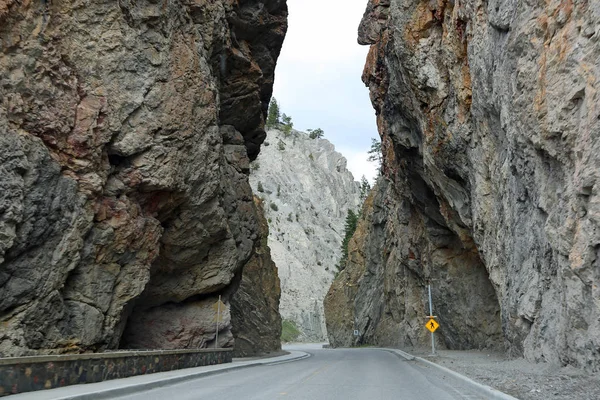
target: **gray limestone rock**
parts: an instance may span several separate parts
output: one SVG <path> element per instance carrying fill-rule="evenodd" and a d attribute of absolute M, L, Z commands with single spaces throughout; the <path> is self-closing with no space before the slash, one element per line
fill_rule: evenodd
<path fill-rule="evenodd" d="M 238 357 L 264 355 L 281 351 L 281 335 L 282 325 L 279 306 L 281 291 L 277 268 L 271 257 L 271 253 L 268 243 L 269 225 L 264 215 L 264 203 L 256 196 L 254 200 L 259 214 L 259 232 L 260 240 L 251 258 L 243 268 L 240 286 L 231 299 L 232 332 L 235 338 L 234 355 Z"/>
<path fill-rule="evenodd" d="M 178 2 L 131 1 L 111 2 L 0 2 L 0 356 L 58 352 L 81 352 L 118 348 L 123 331 L 127 331 L 125 343 L 133 347 L 162 346 L 205 346 L 215 334 L 202 302 L 221 294 L 227 298 L 237 285 L 232 281 L 252 254 L 258 238 L 258 220 L 248 180 L 250 158 L 255 158 L 264 137 L 264 117 L 271 94 L 275 65 L 287 27 L 287 7 L 284 1 L 249 0 L 244 2 L 199 0 Z M 168 326 L 171 316 L 185 338 L 204 330 L 202 338 L 164 341 L 162 329 L 140 331 L 135 328 L 154 318 Z M 231 345 L 230 324 L 225 323 L 219 345 Z M 187 332 L 185 318 L 195 319 Z"/>
<path fill-rule="evenodd" d="M 122 347 L 134 349 L 154 349 L 211 348 L 215 347 L 216 331 L 219 331 L 217 347 L 231 347 L 233 343 L 233 338 L 231 334 L 231 322 L 230 307 L 226 306 L 218 313 L 215 307 L 219 298 L 211 297 L 198 301 L 192 301 L 181 304 L 172 303 L 147 311 L 133 319 L 128 325 L 123 337 Z"/>
<path fill-rule="evenodd" d="M 351 280 L 361 287 L 349 295 L 331 292 L 331 304 L 352 308 L 351 317 L 364 325 L 367 317 L 371 324 L 364 328 L 364 342 L 386 342 L 396 332 L 395 342 L 425 345 L 424 330 L 415 324 L 425 305 L 422 293 L 427 279 L 438 279 L 434 302 L 441 320 L 440 336 L 449 348 L 488 346 L 491 331 L 494 344 L 531 360 L 573 365 L 594 370 L 600 369 L 598 254 L 600 243 L 598 181 L 600 174 L 600 124 L 597 107 L 600 6 L 593 2 L 519 2 L 511 0 L 449 2 L 391 1 L 383 28 L 370 10 L 378 9 L 380 1 L 372 0 L 359 30 L 360 42 L 372 44 L 363 79 L 369 88 L 383 142 L 385 185 L 378 185 L 378 199 L 384 199 L 388 215 L 404 215 L 408 223 L 386 223 L 384 234 L 376 223 L 358 246 L 364 252 L 375 251 L 376 236 L 384 243 L 384 259 L 398 261 L 378 268 L 348 266 Z M 487 323 L 473 324 L 472 288 L 480 290 L 480 307 L 498 315 Z M 395 272 L 398 264 L 407 266 L 396 272 L 413 278 L 390 281 L 384 277 Z M 343 338 L 352 326 L 337 322 L 336 337 Z M 386 292 L 397 291 L 404 306 Z M 372 292 L 384 289 L 384 295 L 371 299 Z M 406 305 L 418 311 L 405 314 Z M 462 277 L 464 270 L 471 271 L 471 277 Z M 389 327 L 390 335 L 380 336 Z M 452 277 L 452 270 L 463 272 Z"/>
<path fill-rule="evenodd" d="M 346 167 L 347 160 L 334 150 L 334 146 L 325 139 L 311 139 L 306 133 L 294 131 L 287 135 L 277 130 L 270 130 L 260 155 L 252 165 L 251 184 L 256 194 L 264 199 L 266 214 L 269 224 L 269 246 L 281 280 L 281 300 L 280 309 L 282 318 L 294 321 L 302 333 L 301 340 L 322 340 L 326 338 L 322 301 L 336 271 L 341 254 L 340 248 L 344 233 L 344 224 L 348 209 L 358 211 L 360 200 L 359 186 Z"/>

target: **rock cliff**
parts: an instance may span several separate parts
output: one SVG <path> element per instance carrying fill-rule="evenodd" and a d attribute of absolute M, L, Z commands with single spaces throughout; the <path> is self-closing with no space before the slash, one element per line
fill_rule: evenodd
<path fill-rule="evenodd" d="M 302 334 L 300 340 L 320 341 L 326 338 L 322 301 L 333 279 L 340 256 L 341 243 L 344 235 L 344 223 L 348 209 L 357 210 L 359 206 L 360 187 L 346 167 L 346 160 L 327 139 L 311 139 L 305 132 L 293 131 L 288 136 L 277 130 L 269 130 L 260 155 L 252 165 L 250 181 L 255 193 L 264 199 L 266 213 L 269 223 L 269 245 L 281 279 L 281 301 L 280 310 L 282 318 L 295 322 Z"/>
<path fill-rule="evenodd" d="M 231 301 L 232 332 L 235 338 L 234 355 L 238 357 L 256 356 L 281 351 L 281 341 L 280 341 L 282 325 L 279 309 L 279 303 L 281 292 L 277 268 L 272 259 L 268 241 L 269 230 L 268 223 L 264 215 L 264 203 L 256 196 L 254 200 L 257 206 L 259 215 L 259 235 L 260 241 L 252 257 L 244 267 L 240 287 L 235 293 Z"/>
<path fill-rule="evenodd" d="M 355 239 L 348 266 L 327 295 L 328 325 L 333 344 L 366 343 L 425 345 L 426 282 L 432 280 L 434 312 L 440 319 L 439 337 L 448 348 L 499 347 L 532 360 L 600 369 L 600 294 L 598 287 L 600 264 L 600 201 L 598 180 L 600 175 L 600 116 L 598 91 L 600 44 L 600 6 L 597 2 L 577 1 L 518 2 L 509 0 L 467 1 L 370 0 L 359 30 L 359 43 L 371 45 L 363 76 L 376 111 L 384 158 L 383 173 Z M 351 337 L 354 326 L 361 334 L 358 338 Z"/>
<path fill-rule="evenodd" d="M 249 162 L 255 158 L 264 139 L 263 121 L 271 94 L 275 64 L 286 31 L 287 11 L 285 0 L 215 0 L 87 2 L 0 1 L 0 356 L 69 351 L 78 352 L 128 347 L 177 348 L 213 345 L 215 334 L 212 306 L 220 294 L 227 303 L 236 286 L 234 278 L 251 256 L 259 234 L 257 214 L 248 180 Z M 221 346 L 231 345 L 229 308 L 219 326 Z"/>

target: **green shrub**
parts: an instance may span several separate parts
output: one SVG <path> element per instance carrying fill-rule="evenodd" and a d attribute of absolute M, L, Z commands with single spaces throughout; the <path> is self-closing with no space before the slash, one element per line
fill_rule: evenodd
<path fill-rule="evenodd" d="M 324 132 L 322 129 L 318 128 L 316 129 L 310 129 L 306 130 L 309 132 L 309 137 L 312 139 L 319 139 L 323 137 L 324 136 Z"/>
<path fill-rule="evenodd" d="M 270 203 L 270 208 L 274 211 L 278 211 L 278 206 L 274 203 Z"/>
<path fill-rule="evenodd" d="M 291 133 L 293 126 L 293 124 L 291 116 L 288 116 L 284 113 L 281 118 L 282 122 L 282 130 L 284 134 L 285 137 L 289 137 Z"/>
<path fill-rule="evenodd" d="M 274 128 L 278 126 L 281 122 L 281 118 L 279 106 L 277 100 L 273 97 L 270 102 L 268 110 L 268 114 L 266 122 L 266 128 Z"/>
<path fill-rule="evenodd" d="M 296 340 L 299 336 L 301 332 L 293 321 L 282 319 L 282 325 L 281 342 L 291 342 Z"/>

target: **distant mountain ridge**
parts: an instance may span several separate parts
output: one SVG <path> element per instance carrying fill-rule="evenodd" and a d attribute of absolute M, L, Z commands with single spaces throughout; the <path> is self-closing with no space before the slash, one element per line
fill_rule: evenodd
<path fill-rule="evenodd" d="M 254 192 L 265 201 L 265 213 L 269 223 L 270 230 L 268 242 L 281 279 L 281 296 L 280 311 L 283 319 L 294 321 L 302 333 L 301 340 L 324 340 L 326 336 L 322 301 L 334 277 L 340 256 L 340 248 L 344 233 L 344 223 L 348 209 L 358 210 L 360 202 L 359 184 L 347 168 L 347 161 L 327 139 L 311 139 L 308 134 L 294 130 L 288 135 L 278 130 L 269 130 L 265 143 L 258 158 L 251 166 L 250 182 Z"/>

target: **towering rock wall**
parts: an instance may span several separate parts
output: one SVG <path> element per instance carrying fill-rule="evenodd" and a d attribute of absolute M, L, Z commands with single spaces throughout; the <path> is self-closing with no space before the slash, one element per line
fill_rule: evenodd
<path fill-rule="evenodd" d="M 350 325 L 362 327 L 358 341 L 424 344 L 425 283 L 431 278 L 434 289 L 434 313 L 440 317 L 440 335 L 449 348 L 503 346 L 512 354 L 536 360 L 600 369 L 600 294 L 598 287 L 600 264 L 600 202 L 598 180 L 600 173 L 600 115 L 598 91 L 600 44 L 600 4 L 587 1 L 464 1 L 370 0 L 359 30 L 359 42 L 372 45 L 363 76 L 377 114 L 384 155 L 384 182 L 377 187 L 372 209 L 367 214 L 365 239 L 357 238 L 355 253 L 375 262 L 356 266 L 351 257 L 347 270 L 329 293 L 328 302 L 341 308 L 344 303 L 353 323 L 332 320 L 333 342 L 345 343 Z M 343 281 L 357 288 L 341 291 Z"/>
<path fill-rule="evenodd" d="M 271 257 L 271 252 L 268 244 L 269 226 L 264 214 L 264 203 L 256 196 L 254 200 L 259 212 L 259 228 L 260 241 L 252 257 L 244 267 L 240 287 L 235 293 L 231 301 L 232 332 L 235 338 L 234 355 L 238 357 L 243 356 L 255 356 L 281 351 L 281 337 L 282 323 L 279 311 L 279 304 L 281 291 L 277 268 Z"/>
<path fill-rule="evenodd" d="M 231 282 L 251 255 L 258 236 L 258 221 L 248 180 L 249 160 L 255 158 L 264 139 L 263 120 L 272 88 L 274 67 L 286 29 L 287 8 L 284 0 L 154 1 L 0 1 L 0 278 L 0 357 L 56 351 L 92 351 L 119 347 L 166 348 L 204 347 L 215 340 L 212 306 L 220 293 L 227 302 L 236 285 Z M 231 343 L 228 308 L 220 326 L 219 345 Z"/>
<path fill-rule="evenodd" d="M 333 279 L 341 254 L 341 244 L 344 234 L 344 224 L 348 209 L 358 211 L 360 193 L 358 184 L 346 167 L 346 160 L 327 139 L 311 139 L 306 133 L 293 131 L 288 136 L 277 130 L 269 130 L 267 139 L 258 158 L 253 164 L 250 182 L 256 194 L 264 199 L 266 214 L 269 224 L 269 245 L 281 279 L 281 302 L 280 309 L 282 318 L 295 322 L 302 334 L 299 340 L 320 341 L 325 340 L 326 334 L 322 301 Z"/>

